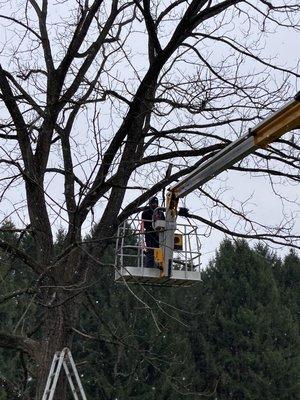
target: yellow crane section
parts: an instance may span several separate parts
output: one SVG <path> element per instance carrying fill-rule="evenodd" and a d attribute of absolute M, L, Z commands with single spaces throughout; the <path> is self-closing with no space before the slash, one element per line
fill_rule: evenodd
<path fill-rule="evenodd" d="M 285 133 L 296 129 L 300 128 L 300 95 L 298 94 L 293 101 L 289 103 L 283 108 L 275 113 L 265 120 L 260 123 L 252 130 L 254 137 L 254 142 L 255 146 L 260 147 L 264 147 L 277 139 Z"/>

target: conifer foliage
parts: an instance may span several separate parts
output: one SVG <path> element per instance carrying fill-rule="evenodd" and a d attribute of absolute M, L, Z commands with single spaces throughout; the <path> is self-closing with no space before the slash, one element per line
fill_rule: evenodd
<path fill-rule="evenodd" d="M 286 289 L 296 295 L 294 286 L 282 282 L 291 257 L 299 264 L 299 259 L 293 252 L 282 262 L 265 248 L 260 245 L 251 250 L 245 241 L 231 242 L 227 240 L 222 243 L 215 260 L 203 275 L 201 299 L 198 305 L 204 308 L 204 319 L 195 326 L 193 334 L 197 339 L 202 326 L 205 330 L 202 336 L 206 342 L 204 347 L 205 353 L 198 345 L 199 352 L 195 352 L 199 373 L 207 376 L 207 381 L 211 383 L 213 375 L 215 380 L 215 391 L 218 399 L 296 399 L 299 388 L 295 384 L 300 371 L 296 359 L 299 348 L 299 336 L 295 304 L 291 305 L 286 296 Z"/>
<path fill-rule="evenodd" d="M 175 399 L 195 399 L 202 398 L 224 400 L 253 400 L 262 399 L 297 400 L 300 370 L 299 359 L 299 327 L 297 323 L 297 315 L 299 311 L 298 292 L 300 259 L 294 251 L 281 260 L 262 244 L 252 248 L 244 241 L 232 242 L 226 239 L 221 245 L 214 259 L 203 274 L 202 283 L 191 289 L 182 288 L 124 287 L 113 283 L 113 269 L 108 266 L 102 268 L 98 281 L 84 290 L 76 299 L 79 312 L 78 324 L 73 327 L 75 336 L 73 350 L 88 398 L 133 400 Z M 1 252 L 0 259 L 1 283 L 0 310 L 0 335 L 8 329 L 13 330 L 17 338 L 19 334 L 39 335 L 38 295 L 34 292 L 32 276 L 24 273 L 21 263 Z M 0 400 L 10 400 L 19 398 L 30 399 L 34 392 L 36 366 L 29 357 L 21 351 L 17 354 L 8 348 L 0 351 Z M 10 242 L 18 242 L 28 252 L 32 251 L 30 237 L 10 234 Z M 113 261 L 113 246 L 108 250 L 104 261 L 109 266 Z M 25 289 L 18 297 L 9 298 L 9 294 L 21 286 Z M 58 247 L 64 233 L 60 231 L 57 242 Z"/>

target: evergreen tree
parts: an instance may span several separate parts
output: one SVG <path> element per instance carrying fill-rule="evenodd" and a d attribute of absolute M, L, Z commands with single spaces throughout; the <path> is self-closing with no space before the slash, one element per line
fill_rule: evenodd
<path fill-rule="evenodd" d="M 36 330 L 38 318 L 36 314 L 35 295 L 33 287 L 33 278 L 28 270 L 20 260 L 16 259 L 4 251 L 0 249 L 0 332 L 12 332 L 16 335 L 20 335 L 25 334 L 29 336 Z M 27 364 L 27 358 L 21 350 L 17 353 L 8 349 L 0 348 L 0 400 L 12 400 L 22 397 L 25 399 L 30 392 L 31 373 L 28 369 Z M 32 238 L 28 235 L 20 235 L 14 232 L 14 226 L 10 221 L 3 225 L 0 234 L 0 238 L 5 240 L 16 247 L 21 248 L 28 254 L 33 254 L 33 243 Z M 1 391 L 1 386 L 6 388 L 6 390 Z"/>
<path fill-rule="evenodd" d="M 226 239 L 222 244 L 216 256 L 202 276 L 202 282 L 193 288 L 165 288 L 138 286 L 126 286 L 114 283 L 114 242 L 94 268 L 99 268 L 98 279 L 92 285 L 74 291 L 74 297 L 80 318 L 78 324 L 73 327 L 75 335 L 73 352 L 88 398 L 134 400 L 209 399 L 227 400 L 231 399 L 246 400 L 267 399 L 298 400 L 299 364 L 299 329 L 297 321 L 299 306 L 298 288 L 300 259 L 293 251 L 282 261 L 265 246 L 259 245 L 252 250 L 245 241 L 232 242 Z M 8 328 L 18 334 L 24 332 L 38 336 L 41 309 L 33 278 L 23 265 L 2 251 L 0 255 L 1 290 L 0 299 L 0 332 Z M 21 352 L 14 358 L 9 348 L 0 352 L 0 400 L 30 399 L 36 372 L 30 366 L 28 358 Z M 31 236 L 14 233 L 10 224 L 11 232 L 1 233 L 14 244 L 33 254 Z M 23 293 L 4 301 L 4 297 L 15 291 L 18 286 L 24 288 Z M 56 245 L 58 250 L 65 237 L 64 232 L 60 231 L 57 236 Z M 12 385 L 10 394 L 1 389 L 2 385 Z M 86 237 L 87 250 L 90 237 Z"/>
<path fill-rule="evenodd" d="M 228 399 L 248 400 L 261 399 L 272 399 L 289 400 L 298 398 L 298 390 L 295 384 L 299 375 L 299 366 L 295 366 L 295 358 L 299 344 L 299 334 L 297 330 L 297 325 L 293 319 L 289 310 L 282 302 L 280 291 L 273 273 L 274 267 L 270 262 L 271 256 L 268 252 L 263 253 L 260 248 L 251 250 L 245 241 L 232 242 L 226 240 L 222 243 L 215 260 L 204 274 L 202 287 L 203 295 L 198 305 L 205 309 L 204 317 L 198 323 L 198 330 L 203 332 L 197 338 L 199 347 L 193 351 L 200 374 L 207 374 L 207 382 L 212 382 L 213 377 L 216 387 L 216 393 L 211 397 L 223 400 Z M 275 257 L 273 261 L 278 265 L 279 260 Z"/>

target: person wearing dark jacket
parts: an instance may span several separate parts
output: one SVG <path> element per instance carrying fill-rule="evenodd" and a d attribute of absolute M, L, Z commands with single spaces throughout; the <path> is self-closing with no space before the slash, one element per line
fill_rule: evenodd
<path fill-rule="evenodd" d="M 148 207 L 142 212 L 142 232 L 145 236 L 146 250 L 146 260 L 145 267 L 150 268 L 157 267 L 154 260 L 154 249 L 160 247 L 159 238 L 159 233 L 153 229 L 153 220 L 165 220 L 165 215 L 161 209 L 157 210 L 158 206 L 158 198 L 154 196 L 150 199 Z M 184 217 L 188 217 L 190 211 L 186 208 L 179 208 L 178 215 Z"/>
<path fill-rule="evenodd" d="M 142 231 L 145 235 L 146 251 L 146 259 L 145 268 L 152 268 L 156 266 L 154 259 L 154 248 L 159 248 L 159 234 L 154 229 L 152 225 L 154 211 L 155 213 L 155 219 L 160 219 L 164 220 L 165 219 L 164 215 L 162 211 L 156 209 L 158 206 L 158 197 L 152 197 L 149 202 L 148 206 L 142 213 Z"/>

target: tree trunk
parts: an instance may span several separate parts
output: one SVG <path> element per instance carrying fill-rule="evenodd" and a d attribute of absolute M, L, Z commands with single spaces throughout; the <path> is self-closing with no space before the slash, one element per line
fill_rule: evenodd
<path fill-rule="evenodd" d="M 38 365 L 37 382 L 35 400 L 41 400 L 49 373 L 53 357 L 56 352 L 61 350 L 66 347 L 71 347 L 72 343 L 72 327 L 75 316 L 75 305 L 73 301 L 67 301 L 67 293 L 61 293 L 57 296 L 56 292 L 52 292 L 52 297 L 58 296 L 56 300 L 46 308 L 44 317 L 43 338 L 41 349 L 40 359 Z M 62 369 L 55 393 L 55 400 L 66 400 L 67 387 L 64 370 Z"/>

